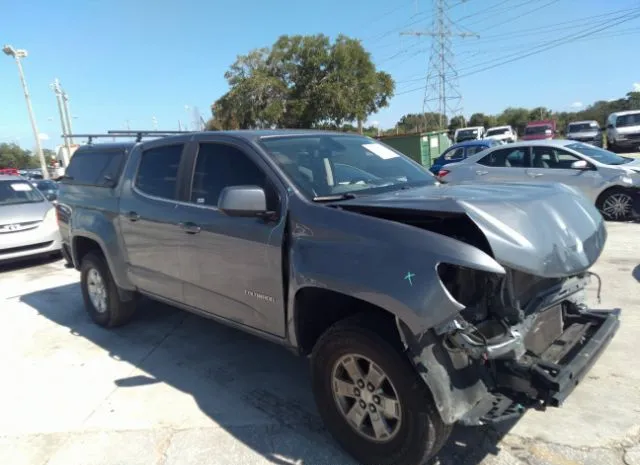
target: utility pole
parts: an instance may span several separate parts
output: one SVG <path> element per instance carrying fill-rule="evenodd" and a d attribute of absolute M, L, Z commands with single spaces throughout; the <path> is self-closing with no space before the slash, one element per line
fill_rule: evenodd
<path fill-rule="evenodd" d="M 50 86 L 54 92 L 56 96 L 57 103 L 62 130 L 62 132 L 66 153 L 63 149 L 63 158 L 65 170 L 69 163 L 69 159 L 71 155 L 71 150 L 69 138 L 70 130 L 67 119 L 65 117 L 64 105 L 63 100 L 63 92 L 60 85 L 59 80 L 56 78 Z"/>
<path fill-rule="evenodd" d="M 433 38 L 427 73 L 423 106 L 423 114 L 436 110 L 439 115 L 438 127 L 444 129 L 450 116 L 452 117 L 462 113 L 461 102 L 462 98 L 457 83 L 457 71 L 454 65 L 454 54 L 452 48 L 451 39 L 455 37 L 463 38 L 472 37 L 480 37 L 476 34 L 471 32 L 457 32 L 452 30 L 452 22 L 447 13 L 450 7 L 447 0 L 433 0 L 434 17 L 432 29 L 428 31 L 413 31 L 401 32 L 400 35 L 427 36 Z M 432 104 L 437 100 L 437 106 Z M 464 2 L 468 0 L 460 0 Z"/>
<path fill-rule="evenodd" d="M 63 109 L 68 132 L 68 138 L 71 145 L 74 143 L 72 135 L 73 134 L 71 122 L 71 118 L 68 105 L 68 101 L 69 99 L 67 94 L 63 89 L 62 91 Z M 70 152 L 68 156 L 71 156 Z"/>
<path fill-rule="evenodd" d="M 21 58 L 26 58 L 28 54 L 27 50 L 20 49 L 16 50 L 10 45 L 5 45 L 2 50 L 5 54 L 14 58 L 17 65 L 26 103 L 31 124 L 35 139 L 36 151 L 41 165 L 42 175 L 45 180 L 50 178 L 40 139 L 40 136 L 32 106 L 21 62 Z"/>

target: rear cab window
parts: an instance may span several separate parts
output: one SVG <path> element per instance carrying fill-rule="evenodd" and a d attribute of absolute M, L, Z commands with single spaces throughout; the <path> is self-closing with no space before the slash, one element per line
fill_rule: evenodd
<path fill-rule="evenodd" d="M 87 185 L 101 187 L 114 187 L 109 181 L 117 182 L 120 176 L 123 166 L 126 154 L 124 149 L 105 149 L 103 150 L 98 147 L 92 147 L 91 149 L 83 150 L 79 149 L 73 156 L 62 180 L 63 183 L 68 184 Z"/>
<path fill-rule="evenodd" d="M 178 196 L 177 190 L 178 184 L 178 173 L 181 161 L 184 144 L 179 144 L 165 145 L 148 149 L 142 152 L 135 179 L 135 188 L 139 191 L 150 196 L 164 199 L 175 200 Z"/>

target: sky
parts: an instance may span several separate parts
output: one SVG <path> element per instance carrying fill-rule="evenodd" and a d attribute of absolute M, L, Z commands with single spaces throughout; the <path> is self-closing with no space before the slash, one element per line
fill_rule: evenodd
<path fill-rule="evenodd" d="M 190 0 L 175 1 L 163 0 L 0 0 L 4 4 L 0 18 L 0 45 L 10 44 L 29 53 L 23 64 L 43 147 L 54 148 L 60 141 L 61 129 L 55 96 L 49 85 L 57 77 L 68 95 L 74 133 L 103 132 L 109 129 L 151 129 L 174 130 L 194 125 L 194 107 L 208 120 L 212 103 L 229 89 L 223 74 L 238 56 L 260 47 L 271 46 L 280 35 L 324 33 L 332 38 L 341 33 L 361 40 L 379 69 L 390 73 L 396 82 L 396 94 L 389 106 L 368 119 L 384 128 L 393 127 L 402 114 L 422 112 L 431 38 L 401 35 L 401 31 L 428 31 L 432 26 L 433 15 L 432 0 L 370 0 L 366 2 L 331 0 L 304 3 L 299 0 L 244 0 L 237 2 Z M 449 0 L 453 33 L 474 32 L 480 37 L 453 38 L 451 43 L 464 115 L 468 116 L 477 111 L 495 115 L 508 106 L 547 107 L 558 111 L 579 109 L 595 101 L 619 98 L 635 89 L 640 91 L 640 63 L 634 51 L 640 40 L 640 0 Z M 15 142 L 30 150 L 35 143 L 15 63 L 0 54 L 0 142 Z"/>

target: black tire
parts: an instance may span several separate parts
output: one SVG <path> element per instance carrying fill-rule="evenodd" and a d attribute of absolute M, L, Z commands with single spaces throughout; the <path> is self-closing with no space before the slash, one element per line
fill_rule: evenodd
<path fill-rule="evenodd" d="M 328 430 L 343 449 L 364 465 L 418 465 L 423 464 L 433 457 L 447 441 L 452 428 L 444 424 L 434 405 L 430 392 L 415 370 L 406 356 L 368 326 L 364 317 L 360 315 L 337 323 L 324 334 L 315 345 L 311 358 L 312 380 L 313 391 L 319 412 Z M 333 368 L 340 358 L 349 354 L 355 354 L 366 357 L 382 369 L 391 381 L 398 395 L 402 420 L 398 432 L 387 442 L 378 442 L 366 438 L 360 434 L 347 422 L 334 399 L 332 388 L 332 380 Z"/>
<path fill-rule="evenodd" d="M 596 206 L 604 218 L 611 221 L 627 221 L 631 219 L 633 215 L 634 207 L 633 201 L 633 197 L 626 193 L 624 189 L 618 188 L 611 188 L 603 193 L 597 200 Z M 616 217 L 609 214 L 604 211 L 604 205 L 607 200 L 611 197 L 620 194 L 629 197 L 630 204 L 630 208 L 625 216 Z"/>
<path fill-rule="evenodd" d="M 89 252 L 82 258 L 81 265 L 81 287 L 85 308 L 94 322 L 101 326 L 109 328 L 124 325 L 130 321 L 135 311 L 136 303 L 136 298 L 126 301 L 122 300 L 105 259 L 101 254 L 93 252 Z M 96 270 L 104 282 L 106 293 L 106 310 L 101 312 L 96 308 L 89 297 L 88 284 L 88 275 L 91 270 Z"/>

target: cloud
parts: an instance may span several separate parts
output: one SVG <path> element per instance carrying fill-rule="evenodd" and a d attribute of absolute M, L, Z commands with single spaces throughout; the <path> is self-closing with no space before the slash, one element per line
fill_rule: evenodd
<path fill-rule="evenodd" d="M 574 102 L 569 106 L 572 108 L 578 109 L 583 107 L 585 105 L 582 102 L 578 101 Z"/>
<path fill-rule="evenodd" d="M 44 133 L 40 133 L 39 135 L 39 139 L 42 140 L 49 140 L 50 138 L 48 134 Z"/>
<path fill-rule="evenodd" d="M 633 83 L 633 91 L 636 92 L 640 92 L 640 82 L 637 82 Z"/>

